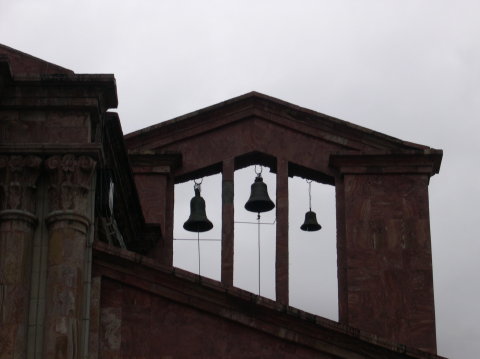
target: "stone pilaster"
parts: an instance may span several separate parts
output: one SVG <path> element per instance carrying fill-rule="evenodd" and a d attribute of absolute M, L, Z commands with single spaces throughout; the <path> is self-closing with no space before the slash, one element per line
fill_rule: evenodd
<path fill-rule="evenodd" d="M 435 318 L 429 214 L 428 185 L 430 176 L 434 174 L 438 161 L 438 156 L 419 154 L 388 155 L 333 155 L 332 165 L 338 169 L 341 180 L 336 181 L 337 193 L 337 235 L 340 321 L 354 327 L 394 342 L 436 353 Z"/>
<path fill-rule="evenodd" d="M 46 218 L 48 229 L 48 242 L 46 296 L 46 309 L 43 353 L 45 358 L 78 358 L 80 354 L 81 338 L 81 328 L 84 300 L 84 266 L 89 227 L 92 221 L 89 214 L 92 181 L 96 162 L 91 157 L 68 154 L 63 156 L 52 156 L 46 160 L 45 165 L 48 176 L 48 185 L 49 213 Z"/>
<path fill-rule="evenodd" d="M 234 254 L 234 159 L 223 160 L 222 177 L 222 237 L 221 260 L 221 281 L 223 285 L 231 287 L 233 284 Z"/>
<path fill-rule="evenodd" d="M 276 272 L 276 301 L 288 305 L 289 301 L 289 263 L 288 240 L 288 161 L 277 157 L 277 172 L 276 205 L 276 224 L 277 228 L 276 251 L 276 260 L 275 264 Z"/>
<path fill-rule="evenodd" d="M 35 215 L 35 191 L 41 163 L 41 158 L 34 156 L 0 156 L 0 310 L 0 358 L 26 358 L 26 340 L 28 321 L 28 312 L 30 283 L 32 242 L 37 219 Z"/>

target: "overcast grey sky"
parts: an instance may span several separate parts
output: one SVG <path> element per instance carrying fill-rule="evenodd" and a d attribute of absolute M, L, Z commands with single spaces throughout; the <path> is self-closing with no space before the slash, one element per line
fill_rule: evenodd
<path fill-rule="evenodd" d="M 0 0 L 0 42 L 80 73 L 115 73 L 120 103 L 118 110 L 125 133 L 142 128 L 227 99 L 254 90 L 406 140 L 445 150 L 440 174 L 433 177 L 430 186 L 430 200 L 438 346 L 439 354 L 453 358 L 475 358 L 480 349 L 479 306 L 480 211 L 479 166 L 480 97 L 480 1 L 359 0 L 271 1 L 144 1 Z M 320 201 L 314 205 L 319 213 L 323 205 Z M 301 193 L 305 188 L 302 183 L 295 183 Z"/>

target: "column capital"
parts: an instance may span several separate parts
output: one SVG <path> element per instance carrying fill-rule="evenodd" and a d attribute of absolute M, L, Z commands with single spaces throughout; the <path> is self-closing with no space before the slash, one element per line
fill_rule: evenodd
<path fill-rule="evenodd" d="M 35 212 L 35 199 L 34 192 L 36 188 L 36 183 L 40 172 L 40 168 L 42 161 L 40 157 L 31 155 L 0 155 L 0 211 L 23 211 L 30 214 Z"/>
<path fill-rule="evenodd" d="M 49 157 L 45 162 L 45 167 L 47 171 L 48 177 L 49 211 L 54 212 L 60 211 L 75 212 L 83 216 L 87 216 L 88 202 L 88 195 L 90 192 L 92 184 L 91 180 L 94 173 L 96 162 L 92 157 L 82 155 L 78 156 L 72 154 L 67 154 L 63 155 L 57 155 Z"/>

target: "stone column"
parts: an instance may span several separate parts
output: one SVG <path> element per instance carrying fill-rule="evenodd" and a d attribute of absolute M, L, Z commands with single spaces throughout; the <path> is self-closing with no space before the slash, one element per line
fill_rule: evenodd
<path fill-rule="evenodd" d="M 277 158 L 277 181 L 276 204 L 276 219 L 277 217 L 276 240 L 276 301 L 285 304 L 289 304 L 289 262 L 288 239 L 288 169 L 288 160 Z"/>
<path fill-rule="evenodd" d="M 13 358 L 18 359 L 26 357 L 29 297 L 31 272 L 31 256 L 34 231 L 37 221 L 35 214 L 35 192 L 41 159 L 35 156 L 0 156 L 0 198 L 1 202 L 0 213 L 0 359 Z"/>
<path fill-rule="evenodd" d="M 222 177 L 222 234 L 221 265 L 221 278 L 222 284 L 229 287 L 233 286 L 234 251 L 234 158 L 223 161 Z"/>
<path fill-rule="evenodd" d="M 84 300 L 84 265 L 88 233 L 91 220 L 88 216 L 91 198 L 90 194 L 93 174 L 96 162 L 92 158 L 85 156 L 76 156 L 69 154 L 62 156 L 54 156 L 47 159 L 45 164 L 48 175 L 48 187 L 49 213 L 46 218 L 48 229 L 48 242 L 46 296 L 46 306 L 43 353 L 45 358 L 79 358 L 81 329 Z"/>

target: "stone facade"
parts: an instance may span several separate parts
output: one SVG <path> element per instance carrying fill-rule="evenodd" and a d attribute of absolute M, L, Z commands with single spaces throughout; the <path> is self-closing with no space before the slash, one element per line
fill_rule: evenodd
<path fill-rule="evenodd" d="M 439 171 L 442 151 L 403 141 L 257 93 L 251 93 L 123 137 L 118 115 L 106 111 L 118 105 L 113 75 L 80 75 L 0 44 L 0 358 L 182 358 L 186 357 L 343 358 L 437 358 L 428 203 L 428 179 Z M 338 267 L 340 322 L 334 322 L 289 307 L 288 268 L 288 177 L 296 175 L 336 187 Z M 233 213 L 234 171 L 252 164 L 263 164 L 277 174 L 276 203 L 276 302 L 233 287 Z M 173 267 L 173 184 L 215 173 L 222 173 L 222 239 L 221 282 L 213 281 Z"/>

